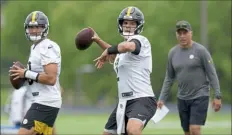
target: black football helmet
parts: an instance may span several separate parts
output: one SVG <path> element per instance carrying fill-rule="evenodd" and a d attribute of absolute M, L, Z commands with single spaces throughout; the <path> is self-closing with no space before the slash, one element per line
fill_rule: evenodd
<path fill-rule="evenodd" d="M 30 13 L 27 17 L 24 24 L 26 38 L 31 41 L 37 41 L 45 37 L 47 37 L 49 30 L 49 22 L 48 18 L 43 12 L 39 11 L 34 11 Z M 34 36 L 30 35 L 28 28 L 34 26 L 38 26 L 43 27 L 43 30 L 39 34 Z"/>
<path fill-rule="evenodd" d="M 137 25 L 136 30 L 135 28 L 134 34 L 140 34 L 143 30 L 144 25 L 145 21 L 144 20 L 144 16 L 140 9 L 139 9 L 136 7 L 130 6 L 132 7 L 128 7 L 124 9 L 123 9 L 119 15 L 118 20 L 117 18 L 118 24 L 118 30 L 121 35 L 123 35 L 123 29 L 122 25 L 124 20 L 129 20 L 136 21 Z"/>

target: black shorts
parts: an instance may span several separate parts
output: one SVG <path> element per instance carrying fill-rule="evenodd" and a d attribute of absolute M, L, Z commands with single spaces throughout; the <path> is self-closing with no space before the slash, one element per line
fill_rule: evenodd
<path fill-rule="evenodd" d="M 207 96 L 203 96 L 195 99 L 189 100 L 182 100 L 178 98 L 178 104 L 179 116 L 181 121 L 181 125 L 183 129 L 185 132 L 189 132 L 189 126 L 192 125 L 204 125 L 207 117 L 207 113 L 209 101 L 209 97 Z"/>
<path fill-rule="evenodd" d="M 157 100 L 153 97 L 143 97 L 141 98 L 134 99 L 127 101 L 127 103 L 125 113 L 125 128 L 126 128 L 128 120 L 132 118 L 135 119 L 142 120 L 140 121 L 144 123 L 144 127 L 145 127 L 149 120 L 152 118 L 156 111 L 157 106 L 156 101 Z M 116 107 L 111 114 L 108 120 L 108 121 L 105 126 L 105 131 L 114 134 L 116 134 L 117 128 L 116 115 L 117 109 L 117 105 Z"/>
<path fill-rule="evenodd" d="M 52 134 L 53 126 L 57 117 L 58 111 L 59 113 L 59 108 L 57 108 L 40 104 L 36 103 L 33 103 L 27 112 L 21 124 L 21 127 L 30 130 L 33 126 L 34 128 L 34 130 L 40 134 Z"/>

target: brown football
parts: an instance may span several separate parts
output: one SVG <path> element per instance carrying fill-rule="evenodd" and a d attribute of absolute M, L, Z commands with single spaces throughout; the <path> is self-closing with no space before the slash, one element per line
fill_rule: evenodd
<path fill-rule="evenodd" d="M 75 42 L 76 48 L 80 50 L 84 50 L 88 48 L 92 43 L 93 42 L 92 38 L 94 35 L 94 31 L 90 28 L 86 28 L 82 29 L 79 33 L 78 32 L 75 38 Z"/>
<path fill-rule="evenodd" d="M 25 78 L 21 78 L 14 80 L 12 79 L 14 78 L 10 76 L 10 81 L 12 85 L 15 89 L 19 89 L 22 85 L 23 87 L 23 83 L 24 84 L 26 79 Z M 18 61 L 13 64 L 21 68 L 25 68 L 23 64 Z M 11 69 L 16 69 L 12 66 L 13 68 Z"/>

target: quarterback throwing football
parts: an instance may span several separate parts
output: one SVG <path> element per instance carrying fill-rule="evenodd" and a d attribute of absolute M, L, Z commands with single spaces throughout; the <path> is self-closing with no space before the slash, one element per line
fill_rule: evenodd
<path fill-rule="evenodd" d="M 120 134 L 123 133 L 131 135 L 141 135 L 142 131 L 145 127 L 149 120 L 152 118 L 156 111 L 156 103 L 155 96 L 153 92 L 150 80 L 150 75 L 152 71 L 152 62 L 151 45 L 147 38 L 139 34 L 143 31 L 144 21 L 144 16 L 142 12 L 136 7 L 127 7 L 120 12 L 118 19 L 118 29 L 119 33 L 123 36 L 125 40 L 117 45 L 113 46 L 107 43 L 100 39 L 96 33 L 92 39 L 101 47 L 104 51 L 101 56 L 96 59 L 97 63 L 96 64 L 97 68 L 101 68 L 107 60 L 114 61 L 114 69 L 117 75 L 118 85 L 118 95 L 119 99 L 118 104 L 111 114 L 105 126 L 104 135 Z"/>

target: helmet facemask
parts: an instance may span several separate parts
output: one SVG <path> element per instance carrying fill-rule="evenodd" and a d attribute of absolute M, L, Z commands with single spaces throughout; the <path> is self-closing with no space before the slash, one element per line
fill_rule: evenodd
<path fill-rule="evenodd" d="M 123 22 L 126 21 L 128 21 L 126 20 L 120 20 L 119 23 L 119 27 L 118 25 L 119 29 L 119 32 L 121 35 L 122 36 L 126 39 L 127 39 L 131 36 L 139 34 L 142 32 L 143 24 L 140 24 L 138 21 L 134 20 L 128 20 L 129 21 L 134 21 L 136 22 L 136 26 L 123 26 Z"/>
<path fill-rule="evenodd" d="M 120 33 L 121 35 L 122 36 L 126 39 L 130 38 L 129 37 L 134 35 L 135 28 L 126 26 L 123 26 L 123 20 L 120 24 L 120 26 L 119 26 L 122 32 Z"/>
<path fill-rule="evenodd" d="M 25 32 L 27 39 L 33 42 L 39 41 L 40 40 L 48 35 L 49 28 L 48 25 L 44 24 L 43 25 L 33 24 L 28 24 L 30 25 L 25 25 Z M 30 27 L 35 27 L 39 28 L 37 27 L 42 27 L 41 31 L 34 34 L 30 33 Z"/>

